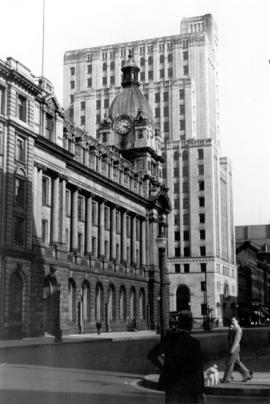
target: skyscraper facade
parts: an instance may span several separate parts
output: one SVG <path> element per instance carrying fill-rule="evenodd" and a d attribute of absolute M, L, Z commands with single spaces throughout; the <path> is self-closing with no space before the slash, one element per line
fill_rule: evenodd
<path fill-rule="evenodd" d="M 74 121 L 80 128 L 93 135 L 99 136 L 98 128 L 111 103 L 121 89 L 121 71 L 129 49 L 132 48 L 136 64 L 140 67 L 141 90 L 147 99 L 154 115 L 155 125 L 159 129 L 163 146 L 163 155 L 167 162 L 162 174 L 168 185 L 173 210 L 169 217 L 169 241 L 170 305 L 171 311 L 191 308 L 195 317 L 211 316 L 225 322 L 234 311 L 237 292 L 237 276 L 235 261 L 232 191 L 232 169 L 228 159 L 221 156 L 220 144 L 218 68 L 218 36 L 217 27 L 212 16 L 208 15 L 181 19 L 180 34 L 170 36 L 71 51 L 66 51 L 64 58 L 64 106 L 66 117 Z"/>

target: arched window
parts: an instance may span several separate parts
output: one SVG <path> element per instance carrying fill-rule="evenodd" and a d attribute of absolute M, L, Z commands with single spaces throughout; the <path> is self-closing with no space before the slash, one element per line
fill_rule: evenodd
<path fill-rule="evenodd" d="M 97 284 L 96 288 L 95 305 L 95 314 L 96 320 L 97 320 L 101 321 L 103 318 L 102 312 L 103 298 L 103 289 L 101 284 Z"/>
<path fill-rule="evenodd" d="M 82 287 L 82 315 L 83 321 L 90 321 L 90 312 L 91 314 L 90 305 L 90 286 L 88 281 L 84 281 Z"/>
<path fill-rule="evenodd" d="M 130 319 L 132 319 L 132 320 L 136 318 L 136 293 L 134 288 L 131 288 L 130 293 Z"/>
<path fill-rule="evenodd" d="M 22 317 L 23 289 L 23 284 L 22 279 L 19 273 L 18 272 L 14 272 L 11 276 L 10 280 L 9 289 L 9 320 L 11 321 L 18 322 L 22 321 Z"/>
<path fill-rule="evenodd" d="M 76 285 L 74 280 L 70 278 L 69 280 L 68 287 L 68 312 L 69 320 L 71 321 L 75 321 L 76 319 Z"/>
<path fill-rule="evenodd" d="M 126 318 L 126 290 L 124 286 L 122 286 L 120 290 L 120 320 L 125 320 Z"/>
<path fill-rule="evenodd" d="M 145 311 L 146 307 L 145 300 L 145 292 L 143 288 L 140 289 L 139 302 L 139 316 L 140 320 L 145 320 Z"/>

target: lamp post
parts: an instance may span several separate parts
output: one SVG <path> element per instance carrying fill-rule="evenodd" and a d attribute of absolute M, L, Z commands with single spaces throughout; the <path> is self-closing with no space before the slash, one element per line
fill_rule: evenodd
<path fill-rule="evenodd" d="M 158 259 L 160 278 L 160 301 L 159 299 L 160 307 L 159 313 L 160 315 L 160 335 L 161 341 L 165 337 L 166 333 L 166 319 L 165 290 L 165 279 L 166 261 L 166 257 L 167 239 L 165 236 L 165 228 L 164 224 L 160 224 L 159 229 L 159 234 L 156 240 L 158 251 Z"/>

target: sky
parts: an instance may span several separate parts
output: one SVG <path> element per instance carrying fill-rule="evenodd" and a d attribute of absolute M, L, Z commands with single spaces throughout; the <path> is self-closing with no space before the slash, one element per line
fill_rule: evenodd
<path fill-rule="evenodd" d="M 219 32 L 219 59 L 221 136 L 222 154 L 229 157 L 232 162 L 233 172 L 234 220 L 236 225 L 259 224 L 270 224 L 270 40 L 270 0 L 135 0 L 131 1 L 125 0 L 45 0 L 45 52 L 44 75 L 53 83 L 58 101 L 63 104 L 63 57 L 65 51 L 70 50 L 177 34 L 180 34 L 180 22 L 183 17 L 190 17 L 211 13 L 217 23 Z M 42 22 L 43 0 L 0 0 L 1 19 L 0 30 L 0 59 L 4 60 L 11 56 L 29 68 L 35 76 L 41 75 L 42 55 Z"/>

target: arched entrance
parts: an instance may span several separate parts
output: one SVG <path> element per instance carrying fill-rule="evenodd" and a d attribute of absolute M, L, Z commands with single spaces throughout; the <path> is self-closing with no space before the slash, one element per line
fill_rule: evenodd
<path fill-rule="evenodd" d="M 56 277 L 50 274 L 44 279 L 43 296 L 43 325 L 44 331 L 52 335 L 56 336 L 60 327 L 60 311 L 59 313 L 60 307 L 60 292 Z"/>
<path fill-rule="evenodd" d="M 186 285 L 179 285 L 177 289 L 176 296 L 176 309 L 178 312 L 184 310 L 190 310 L 190 290 L 188 286 Z"/>

